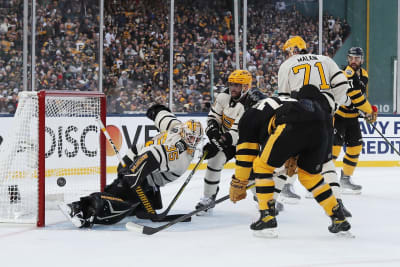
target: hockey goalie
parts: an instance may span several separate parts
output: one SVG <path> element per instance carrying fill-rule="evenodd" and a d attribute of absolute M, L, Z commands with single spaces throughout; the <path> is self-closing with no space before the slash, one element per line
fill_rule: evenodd
<path fill-rule="evenodd" d="M 59 206 L 64 215 L 78 228 L 91 227 L 95 224 L 101 224 L 108 225 L 117 223 L 127 216 L 137 216 L 138 218 L 151 219 L 157 216 L 155 210 L 162 208 L 162 202 L 159 188 L 179 178 L 188 168 L 194 156 L 194 152 L 203 135 L 203 129 L 200 122 L 192 119 L 184 123 L 179 120 L 167 107 L 155 103 L 147 112 L 146 116 L 153 120 L 160 133 L 144 145 L 133 145 L 123 159 L 127 167 L 118 166 L 118 176 L 110 185 L 106 186 L 104 192 L 96 192 L 82 198 L 78 201 L 67 204 L 62 202 Z"/>

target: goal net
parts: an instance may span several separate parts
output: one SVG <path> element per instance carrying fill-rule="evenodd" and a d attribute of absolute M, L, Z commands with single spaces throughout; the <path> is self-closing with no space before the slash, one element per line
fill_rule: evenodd
<path fill-rule="evenodd" d="M 95 120 L 100 117 L 104 124 L 106 115 L 104 94 L 95 92 L 55 91 L 41 91 L 39 92 L 21 92 L 16 113 L 13 119 L 13 127 L 8 130 L 8 134 L 0 148 L 0 222 L 27 223 L 35 223 L 39 226 L 45 226 L 45 209 L 54 208 L 59 201 L 67 202 L 76 201 L 80 197 L 103 189 L 105 185 L 106 174 L 105 159 L 105 138 L 100 134 L 101 130 Z"/>

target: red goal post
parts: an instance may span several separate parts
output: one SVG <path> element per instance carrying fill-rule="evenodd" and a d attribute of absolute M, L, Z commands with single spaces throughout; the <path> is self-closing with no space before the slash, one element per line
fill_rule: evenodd
<path fill-rule="evenodd" d="M 10 135 L 1 146 L 0 171 L 0 222 L 35 223 L 40 227 L 45 226 L 46 203 L 61 201 L 67 202 L 77 200 L 82 196 L 104 189 L 106 182 L 106 140 L 96 122 L 97 117 L 106 125 L 106 99 L 104 93 L 94 92 L 70 91 L 43 91 L 36 92 L 20 92 L 18 107 L 13 120 L 14 127 L 10 131 Z M 37 206 L 30 202 L 34 202 L 37 197 Z"/>

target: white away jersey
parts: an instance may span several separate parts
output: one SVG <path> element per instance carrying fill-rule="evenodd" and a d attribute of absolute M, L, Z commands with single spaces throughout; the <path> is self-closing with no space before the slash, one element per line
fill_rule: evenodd
<path fill-rule="evenodd" d="M 218 95 L 208 115 L 207 121 L 212 120 L 216 120 L 220 126 L 222 133 L 229 132 L 232 137 L 232 145 L 236 145 L 238 138 L 238 123 L 244 112 L 244 107 L 242 103 L 238 102 L 231 101 L 231 97 L 228 93 L 224 92 L 219 94 Z"/>
<path fill-rule="evenodd" d="M 319 88 L 324 95 L 328 100 L 333 112 L 335 110 L 337 105 L 348 104 L 349 100 L 346 94 L 349 87 L 347 79 L 343 73 L 332 59 L 326 56 L 310 54 L 296 54 L 287 59 L 279 68 L 278 77 L 278 91 L 279 95 L 286 95 L 290 96 L 291 91 L 298 91 L 303 85 L 312 84 Z"/>
<path fill-rule="evenodd" d="M 137 155 L 150 151 L 159 163 L 159 170 L 150 174 L 147 178 L 149 185 L 153 186 L 155 185 L 162 186 L 179 178 L 188 168 L 194 156 L 194 149 L 186 148 L 176 143 L 182 140 L 180 133 L 180 127 L 182 122 L 178 120 L 174 114 L 165 110 L 161 110 L 157 115 L 155 119 L 155 125 L 161 132 L 144 145 L 137 145 L 132 147 L 126 155 L 132 159 Z"/>

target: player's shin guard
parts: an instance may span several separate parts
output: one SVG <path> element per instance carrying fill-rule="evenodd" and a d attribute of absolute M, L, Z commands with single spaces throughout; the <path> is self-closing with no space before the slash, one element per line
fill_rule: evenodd
<path fill-rule="evenodd" d="M 259 205 L 259 210 L 265 210 L 269 208 L 267 202 L 272 199 L 274 194 L 275 184 L 273 179 L 274 167 L 268 165 L 258 158 L 256 158 L 253 164 L 253 174 L 255 178 L 256 193 Z"/>
<path fill-rule="evenodd" d="M 359 156 L 361 152 L 362 148 L 362 145 L 357 145 L 359 146 L 350 146 L 346 147 L 346 153 L 343 160 L 343 172 L 345 176 L 352 176 L 357 165 Z"/>
<path fill-rule="evenodd" d="M 335 167 L 333 160 L 331 160 L 323 164 L 322 169 L 321 175 L 322 175 L 326 183 L 329 184 L 332 190 L 335 197 L 337 198 L 341 198 L 341 191 L 338 176 L 336 172 Z"/>
<path fill-rule="evenodd" d="M 332 157 L 334 162 L 335 162 L 340 154 L 342 146 L 336 145 L 335 144 L 332 148 Z"/>
<path fill-rule="evenodd" d="M 208 162 L 204 180 L 204 197 L 208 197 L 209 198 L 216 194 L 221 175 L 221 171 L 226 161 L 226 157 L 224 153 L 220 152 L 216 155 L 216 156 L 208 160 Z"/>
<path fill-rule="evenodd" d="M 332 191 L 330 186 L 324 182 L 324 180 L 320 174 L 311 174 L 302 169 L 298 169 L 299 180 L 302 184 L 308 191 L 312 193 L 315 199 L 322 207 L 325 211 L 328 216 L 332 216 L 332 208 L 339 204 L 334 196 L 333 197 Z"/>

